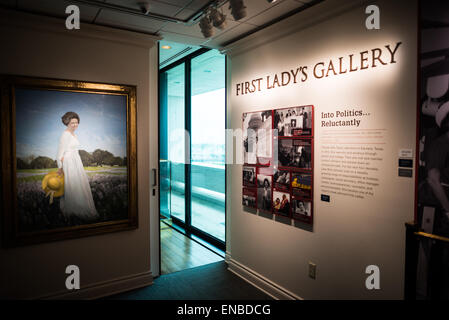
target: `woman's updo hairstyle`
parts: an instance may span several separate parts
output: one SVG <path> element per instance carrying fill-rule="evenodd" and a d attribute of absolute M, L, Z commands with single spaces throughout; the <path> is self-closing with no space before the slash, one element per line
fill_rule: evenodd
<path fill-rule="evenodd" d="M 80 120 L 80 119 L 77 113 L 73 112 L 67 112 L 62 116 L 62 120 L 63 124 L 67 126 L 70 122 L 73 119 L 77 119 L 79 124 Z"/>

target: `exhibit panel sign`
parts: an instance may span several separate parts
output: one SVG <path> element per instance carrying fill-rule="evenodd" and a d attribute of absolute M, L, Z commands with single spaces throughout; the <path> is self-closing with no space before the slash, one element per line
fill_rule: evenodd
<path fill-rule="evenodd" d="M 416 153 L 417 25 L 404 28 L 397 18 L 397 11 L 408 22 L 418 15 L 416 4 L 381 0 L 378 5 L 382 13 L 382 30 L 366 30 L 364 6 L 355 1 L 343 9 L 340 1 L 324 1 L 315 19 L 299 16 L 268 30 L 256 40 L 229 46 L 231 72 L 230 87 L 230 126 L 235 130 L 242 129 L 242 114 L 248 118 L 243 123 L 244 148 L 249 148 L 244 164 L 232 166 L 230 176 L 240 178 L 231 180 L 231 200 L 230 239 L 233 258 L 294 293 L 306 298 L 332 297 L 327 288 L 338 288 L 344 298 L 371 297 L 376 293 L 365 291 L 363 270 L 370 264 L 377 264 L 383 275 L 382 290 L 375 297 L 400 298 L 403 290 L 401 281 L 404 273 L 405 233 L 404 222 L 413 220 L 416 170 L 414 158 Z M 263 127 L 271 117 L 273 131 L 271 160 L 259 154 L 250 141 L 259 142 L 257 132 L 244 133 L 252 128 L 248 123 L 255 113 Z M 313 120 L 308 129 L 292 130 L 299 120 L 281 123 L 281 114 L 303 106 L 312 106 Z M 307 261 L 317 262 L 321 281 L 309 282 Z M 261 249 L 265 252 L 264 259 L 280 261 L 277 266 L 265 266 L 255 252 Z M 252 206 L 242 205 L 242 186 L 244 199 L 252 198 Z M 270 199 L 272 210 L 267 212 L 264 197 Z M 240 177 L 242 171 L 248 181 L 243 184 Z M 332 269 L 342 271 L 337 278 Z M 310 154 L 310 159 L 297 157 Z"/>
<path fill-rule="evenodd" d="M 385 119 L 383 107 L 374 109 L 373 100 L 360 99 L 358 104 L 351 102 L 359 95 L 355 92 L 351 94 L 341 94 L 333 101 L 322 97 L 317 101 L 326 102 L 315 105 L 316 118 L 313 117 L 314 107 L 310 105 L 286 107 L 280 107 L 270 110 L 243 113 L 244 173 L 252 166 L 273 168 L 271 173 L 264 173 L 259 168 L 253 170 L 256 177 L 265 177 L 263 181 L 255 178 L 254 190 L 250 192 L 245 184 L 244 198 L 254 194 L 254 206 L 248 206 L 261 212 L 268 212 L 312 224 L 313 220 L 313 160 L 315 156 L 313 141 L 315 137 L 314 124 L 319 130 L 319 142 L 316 153 L 319 166 L 317 191 L 322 202 L 332 203 L 336 200 L 341 203 L 356 200 L 364 201 L 373 200 L 380 194 L 385 194 L 385 176 L 388 169 L 387 163 L 390 151 L 389 139 L 394 132 L 386 125 L 392 119 Z M 341 82 L 353 81 L 363 83 L 368 81 L 362 72 L 386 71 L 399 63 L 405 46 L 402 41 L 390 41 L 372 48 L 359 49 L 359 53 L 352 52 L 337 54 L 337 57 L 323 58 L 313 62 L 297 65 L 286 70 L 243 81 L 239 80 L 233 85 L 233 93 L 236 99 L 253 100 L 257 101 L 259 97 L 278 96 L 277 90 L 304 90 L 308 87 L 319 87 L 331 96 L 337 93 Z M 398 157 L 397 177 L 413 178 L 413 167 L 404 169 L 406 158 Z M 271 197 L 271 210 L 267 209 L 267 204 L 259 198 Z M 287 184 L 280 183 L 273 178 L 289 180 Z M 410 145 L 404 145 L 403 149 L 413 153 Z"/>
<path fill-rule="evenodd" d="M 290 182 L 289 189 L 273 180 L 270 185 L 272 193 L 272 213 L 294 218 L 292 205 L 296 203 L 298 212 L 307 211 L 307 219 L 299 219 L 311 224 L 313 220 L 313 158 L 318 162 L 317 183 L 314 187 L 322 202 L 335 203 L 335 201 L 350 207 L 350 200 L 375 201 L 376 196 L 386 195 L 387 175 L 392 176 L 388 163 L 392 152 L 391 138 L 395 136 L 399 126 L 391 125 L 395 120 L 399 120 L 397 110 L 392 111 L 394 117 L 388 118 L 388 113 L 392 102 L 380 97 L 376 100 L 376 90 L 369 90 L 365 96 L 361 93 L 376 86 L 383 86 L 383 73 L 388 77 L 395 77 L 407 46 L 403 41 L 395 39 L 381 42 L 377 45 L 365 46 L 354 52 L 343 51 L 327 58 L 313 58 L 311 63 L 292 64 L 290 68 L 281 71 L 269 72 L 254 79 L 238 80 L 233 84 L 233 94 L 236 100 L 256 102 L 265 98 L 269 100 L 279 98 L 279 92 L 285 92 L 281 99 L 290 100 L 291 92 L 301 89 L 303 101 L 317 101 L 314 105 L 278 107 L 272 110 L 243 113 L 244 164 L 248 166 L 264 166 L 273 167 L 273 174 L 282 174 L 275 170 L 284 170 L 289 176 Z M 404 178 L 414 178 L 413 165 L 407 163 L 398 150 L 393 153 L 400 155 L 394 159 L 397 164 L 394 176 Z M 412 144 L 404 143 L 401 149 L 404 153 L 413 153 Z M 281 202 L 289 203 L 288 214 L 278 208 Z M 296 171 L 309 172 L 310 176 L 298 176 Z M 321 96 L 313 98 L 313 94 L 319 90 L 325 92 Z M 313 143 L 319 136 L 319 143 L 315 152 Z M 307 117 L 315 112 L 315 118 Z M 303 155 L 310 155 L 310 159 L 306 159 Z M 255 205 L 259 211 L 262 207 Z"/>
<path fill-rule="evenodd" d="M 230 45 L 228 49 L 231 74 L 229 82 L 230 127 L 236 131 L 242 128 L 244 140 L 242 154 L 248 149 L 244 163 L 240 162 L 230 168 L 231 188 L 230 242 L 232 258 L 288 290 L 304 298 L 335 298 L 327 288 L 337 288 L 343 298 L 402 298 L 404 270 L 405 242 L 404 222 L 413 220 L 416 170 L 414 158 L 416 153 L 417 25 L 413 23 L 406 29 L 402 21 L 415 21 L 417 16 L 417 2 L 377 1 L 382 14 L 381 30 L 366 30 L 365 6 L 356 0 L 352 3 L 330 0 L 311 10 L 310 15 L 294 16 L 247 41 Z M 250 119 L 255 113 L 263 127 L 271 117 L 273 133 L 270 160 L 257 151 L 250 141 L 259 142 L 257 132 L 250 132 Z M 303 125 L 302 130 L 292 130 L 301 120 L 281 122 L 281 117 L 303 106 L 312 106 L 313 120 L 309 127 Z M 366 279 L 364 272 L 369 263 L 377 265 L 382 273 L 381 292 L 368 292 L 363 284 Z M 308 260 L 317 265 L 320 281 L 310 282 Z M 272 211 L 267 211 L 266 197 L 271 201 Z M 257 253 L 264 247 L 264 262 Z M 298 158 L 299 154 L 310 154 L 310 158 Z M 253 205 L 242 205 L 242 197 Z M 271 144 L 265 140 L 262 150 Z M 248 182 L 242 183 L 241 173 Z M 277 261 L 276 266 L 265 262 Z M 335 277 L 335 270 L 339 270 L 339 276 Z"/>

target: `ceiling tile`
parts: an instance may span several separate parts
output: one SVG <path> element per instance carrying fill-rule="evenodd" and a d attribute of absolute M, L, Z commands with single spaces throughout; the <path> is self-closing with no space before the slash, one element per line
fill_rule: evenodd
<path fill-rule="evenodd" d="M 162 40 L 159 42 L 160 46 L 160 51 L 159 49 L 160 55 L 159 62 L 162 67 L 172 63 L 177 60 L 195 51 L 200 48 L 198 46 L 188 45 L 170 41 Z M 170 46 L 170 49 L 162 49 L 161 47 L 165 45 Z"/>
<path fill-rule="evenodd" d="M 115 5 L 126 7 L 131 9 L 140 10 L 140 8 L 137 4 L 138 0 L 108 0 L 104 1 L 104 2 Z"/>
<path fill-rule="evenodd" d="M 298 8 L 302 7 L 305 4 L 292 0 L 285 0 L 278 3 L 276 2 L 270 9 L 263 12 L 247 20 L 246 22 L 249 23 L 260 26 L 277 18 Z"/>
<path fill-rule="evenodd" d="M 3 5 L 9 7 L 15 7 L 16 5 L 16 0 L 0 0 L 0 5 Z"/>
<path fill-rule="evenodd" d="M 213 2 L 214 1 L 206 0 L 192 0 L 194 1 L 189 1 L 191 2 L 188 6 L 188 8 L 197 11 L 199 10 L 209 3 Z"/>
<path fill-rule="evenodd" d="M 185 20 L 187 21 L 196 11 L 189 9 L 182 9 L 176 16 L 176 18 L 180 19 Z"/>
<path fill-rule="evenodd" d="M 277 5 L 286 0 L 278 0 L 277 2 L 273 3 L 268 3 L 268 1 L 264 0 L 244 0 L 244 4 L 246 8 L 246 12 L 247 14 L 245 18 L 239 20 L 239 22 L 246 22 L 253 17 Z M 227 1 L 222 7 L 223 11 L 227 16 L 230 20 L 231 19 L 235 20 L 231 13 L 231 9 L 229 9 L 229 4 Z"/>
<path fill-rule="evenodd" d="M 201 32 L 201 30 L 199 26 L 199 23 L 195 23 L 194 25 L 189 26 L 181 24 L 171 23 L 167 23 L 162 27 L 161 32 L 164 31 L 172 32 L 181 34 L 189 36 L 193 36 L 199 38 L 203 38 L 204 40 L 204 37 Z M 239 24 L 238 23 L 232 20 L 227 19 L 226 22 L 226 27 L 224 30 L 220 30 L 216 28 L 213 28 L 214 32 L 214 36 L 216 36 L 222 33 L 227 31 L 229 29 L 234 27 Z"/>
<path fill-rule="evenodd" d="M 66 17 L 69 15 L 65 13 L 67 6 L 75 4 L 71 1 L 59 0 L 42 0 L 38 1 L 32 0 L 18 0 L 17 2 L 19 10 L 21 9 L 32 12 L 41 13 L 57 17 Z M 80 10 L 80 15 L 81 21 L 92 22 L 92 21 L 98 12 L 98 9 L 91 6 L 85 6 L 76 4 Z"/>
<path fill-rule="evenodd" d="M 200 36 L 201 37 L 190 36 L 173 32 L 166 31 L 160 30 L 159 35 L 163 37 L 164 40 L 193 45 L 199 46 L 200 45 L 205 41 L 204 37 Z"/>
<path fill-rule="evenodd" d="M 291 11 L 296 9 L 313 0 L 278 0 L 271 4 L 264 0 L 244 0 L 247 16 L 238 22 L 234 20 L 229 9 L 228 1 L 220 8 L 227 16 L 227 25 L 224 30 L 214 29 L 215 35 L 210 39 L 205 39 L 202 34 L 198 22 L 190 26 L 181 23 L 166 22 L 131 14 L 108 9 L 99 9 L 92 6 L 80 5 L 82 21 L 93 22 L 101 25 L 147 33 L 157 33 L 169 41 L 185 43 L 191 45 L 202 45 L 210 47 L 217 47 L 246 33 Z M 186 20 L 206 5 L 214 1 L 208 0 L 150 0 L 151 12 L 170 17 Z M 71 4 L 72 0 L 0 0 L 0 4 L 15 6 L 16 2 L 19 9 L 65 18 L 65 8 Z M 138 0 L 102 0 L 105 2 L 133 9 L 139 10 Z"/>
<path fill-rule="evenodd" d="M 182 24 L 171 23 L 167 23 L 161 28 L 160 32 L 164 32 L 164 31 L 176 33 L 188 36 L 192 36 L 194 37 L 201 38 L 203 37 L 198 24 L 196 24 L 189 26 Z"/>
<path fill-rule="evenodd" d="M 223 44 L 228 42 L 256 28 L 256 26 L 244 23 L 240 23 L 232 28 L 227 29 L 223 33 L 216 36 L 207 41 L 204 42 L 203 45 L 206 46 L 213 48 L 217 48 L 222 46 Z"/>
<path fill-rule="evenodd" d="M 175 5 L 175 6 L 184 8 L 189 5 L 190 2 L 192 2 L 192 0 L 149 0 L 150 4 L 156 2 L 162 2 L 168 4 Z"/>
<path fill-rule="evenodd" d="M 116 27 L 124 27 L 128 29 L 139 31 L 143 31 L 149 33 L 155 33 L 163 26 L 164 22 L 144 17 L 141 17 L 109 10 L 102 10 L 95 21 L 95 23 Z"/>
<path fill-rule="evenodd" d="M 153 13 L 173 17 L 184 7 L 182 5 L 172 4 L 156 1 L 149 1 L 150 7 L 150 12 Z M 137 0 L 108 0 L 105 2 L 118 5 L 134 9 L 141 10 L 137 3 L 140 2 Z M 180 1 L 177 3 L 181 3 L 184 1 Z"/>

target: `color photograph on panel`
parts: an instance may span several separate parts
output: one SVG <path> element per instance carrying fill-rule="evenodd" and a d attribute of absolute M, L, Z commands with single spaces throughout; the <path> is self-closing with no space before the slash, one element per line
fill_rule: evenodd
<path fill-rule="evenodd" d="M 310 174 L 294 172 L 293 174 L 292 172 L 292 193 L 293 195 L 305 198 L 311 199 L 312 193 L 312 175 Z"/>
<path fill-rule="evenodd" d="M 291 197 L 289 193 L 277 191 L 274 191 L 273 194 L 274 204 L 273 208 L 274 210 L 274 214 L 281 215 L 281 216 L 290 217 L 290 205 Z"/>

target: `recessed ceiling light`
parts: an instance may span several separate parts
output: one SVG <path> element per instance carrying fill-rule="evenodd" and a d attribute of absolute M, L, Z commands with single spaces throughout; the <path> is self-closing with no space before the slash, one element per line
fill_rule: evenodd
<path fill-rule="evenodd" d="M 163 49 L 167 49 L 165 50 L 171 49 L 171 46 L 167 45 L 164 45 L 160 47 Z"/>

